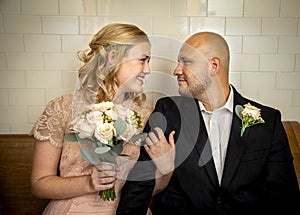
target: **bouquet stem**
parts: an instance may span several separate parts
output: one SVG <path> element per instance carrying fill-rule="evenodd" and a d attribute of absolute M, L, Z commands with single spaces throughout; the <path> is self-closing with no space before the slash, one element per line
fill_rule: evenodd
<path fill-rule="evenodd" d="M 100 191 L 101 198 L 105 201 L 114 201 L 116 197 L 116 195 L 114 187 L 111 188 L 107 190 Z"/>

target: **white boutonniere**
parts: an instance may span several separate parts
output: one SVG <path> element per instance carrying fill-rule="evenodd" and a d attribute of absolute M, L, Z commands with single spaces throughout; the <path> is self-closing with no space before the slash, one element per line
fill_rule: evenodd
<path fill-rule="evenodd" d="M 261 109 L 257 108 L 258 107 L 253 106 L 249 103 L 248 103 L 244 105 L 244 107 L 240 105 L 236 105 L 235 110 L 235 111 L 237 115 L 242 121 L 242 126 L 240 136 L 242 137 L 244 133 L 246 128 L 256 124 L 263 123 L 265 123 L 261 116 Z"/>

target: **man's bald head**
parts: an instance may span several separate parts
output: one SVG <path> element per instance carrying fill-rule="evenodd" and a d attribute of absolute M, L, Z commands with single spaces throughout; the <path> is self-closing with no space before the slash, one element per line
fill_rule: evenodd
<path fill-rule="evenodd" d="M 220 35 L 216 33 L 210 32 L 200 32 L 193 35 L 187 39 L 185 43 L 192 47 L 196 49 L 208 60 L 215 57 L 220 58 L 222 62 L 222 67 L 225 72 L 228 73 L 229 69 L 230 54 L 228 45 L 225 39 Z"/>

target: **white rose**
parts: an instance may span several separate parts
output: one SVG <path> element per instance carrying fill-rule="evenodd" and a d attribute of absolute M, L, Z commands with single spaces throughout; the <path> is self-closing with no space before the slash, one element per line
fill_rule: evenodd
<path fill-rule="evenodd" d="M 96 127 L 101 124 L 103 123 L 103 116 L 102 112 L 98 111 L 95 111 L 88 113 L 86 116 L 87 121 L 91 124 L 94 124 L 95 126 Z"/>
<path fill-rule="evenodd" d="M 93 105 L 93 110 L 98 111 L 105 111 L 110 108 L 113 108 L 114 104 L 111 102 L 103 102 L 99 103 Z"/>
<path fill-rule="evenodd" d="M 123 131 L 123 133 L 119 135 L 121 139 L 127 142 L 134 136 L 136 132 L 136 128 L 133 126 L 129 124 L 127 124 L 127 128 L 126 129 L 124 133 Z"/>
<path fill-rule="evenodd" d="M 120 118 L 123 120 L 127 120 L 126 119 L 128 116 L 130 112 L 130 110 L 124 106 L 120 105 L 115 105 L 113 108 L 114 111 L 118 116 Z"/>
<path fill-rule="evenodd" d="M 260 109 L 254 106 L 253 106 L 249 103 L 247 104 L 245 104 L 244 107 L 245 107 L 242 112 L 242 115 L 245 116 L 250 116 L 254 118 L 254 120 L 258 120 L 260 116 Z"/>
<path fill-rule="evenodd" d="M 112 139 L 115 133 L 115 130 L 113 125 L 109 123 L 103 123 L 105 124 L 100 124 L 95 130 L 95 134 L 94 134 L 97 139 L 104 144 L 108 144 L 108 141 Z"/>
<path fill-rule="evenodd" d="M 80 123 L 82 124 L 77 124 L 74 129 L 74 130 L 78 132 L 78 136 L 82 139 L 89 137 L 91 137 L 93 134 L 93 130 L 94 130 L 92 126 L 90 124 L 86 123 Z"/>

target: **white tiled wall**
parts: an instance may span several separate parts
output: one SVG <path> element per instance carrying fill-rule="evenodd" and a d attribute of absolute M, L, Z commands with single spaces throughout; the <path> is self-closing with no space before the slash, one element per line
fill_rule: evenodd
<path fill-rule="evenodd" d="M 228 42 L 232 53 L 230 81 L 243 94 L 264 104 L 272 106 L 281 110 L 283 120 L 300 120 L 300 0 L 294 0 L 117 0 L 0 0 L 0 133 L 28 133 L 47 103 L 52 99 L 74 89 L 76 85 L 76 76 L 80 63 L 76 55 L 77 51 L 85 49 L 92 35 L 106 24 L 114 22 L 132 23 L 137 25 L 150 35 L 152 42 L 152 75 L 148 76 L 145 87 L 149 102 L 154 104 L 157 98 L 161 96 L 177 94 L 177 85 L 175 79 L 172 75 L 172 71 L 176 64 L 177 53 L 182 41 L 195 32 L 208 30 L 216 32 L 224 36 Z"/>

